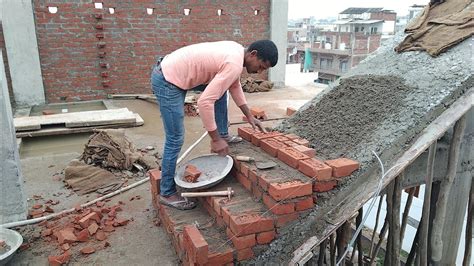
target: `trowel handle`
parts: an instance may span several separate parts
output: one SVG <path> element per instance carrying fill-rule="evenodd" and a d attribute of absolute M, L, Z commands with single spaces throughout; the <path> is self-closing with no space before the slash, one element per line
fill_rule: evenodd
<path fill-rule="evenodd" d="M 254 161 L 254 158 L 253 157 L 245 156 L 236 156 L 236 160 L 241 161 L 247 162 Z"/>

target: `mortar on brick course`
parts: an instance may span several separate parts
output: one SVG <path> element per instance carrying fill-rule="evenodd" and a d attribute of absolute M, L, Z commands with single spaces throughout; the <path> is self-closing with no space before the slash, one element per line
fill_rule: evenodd
<path fill-rule="evenodd" d="M 286 262 L 293 257 L 293 251 L 311 236 L 321 237 L 332 228 L 332 224 L 346 207 L 359 199 L 361 193 L 374 190 L 380 176 L 379 166 L 370 151 L 377 152 L 387 168 L 397 156 L 401 155 L 409 146 L 413 138 L 463 94 L 474 85 L 471 49 L 472 40 L 468 39 L 462 42 L 437 58 L 433 58 L 422 52 L 411 52 L 396 54 L 392 48 L 403 39 L 403 34 L 399 33 L 375 53 L 349 72 L 337 82 L 303 106 L 297 113 L 277 126 L 277 130 L 297 134 L 308 139 L 318 155 L 331 159 L 343 156 L 361 162 L 361 169 L 353 174 L 350 178 L 346 178 L 341 186 L 320 198 L 312 212 L 290 228 L 286 227 L 279 231 L 280 237 L 270 245 L 269 249 L 250 263 L 274 262 L 279 263 Z"/>
<path fill-rule="evenodd" d="M 277 166 L 269 169 L 264 170 L 256 169 L 258 175 L 264 174 L 273 181 L 277 181 L 282 183 L 287 181 L 291 181 L 298 180 L 304 182 L 310 182 L 311 178 L 308 177 L 277 159 L 269 155 L 257 147 L 248 142 L 244 141 L 237 144 L 233 144 L 231 147 L 231 152 L 233 156 L 243 155 L 253 157 L 255 160 L 255 162 L 272 161 L 276 162 Z M 249 165 L 255 167 L 254 162 Z"/>

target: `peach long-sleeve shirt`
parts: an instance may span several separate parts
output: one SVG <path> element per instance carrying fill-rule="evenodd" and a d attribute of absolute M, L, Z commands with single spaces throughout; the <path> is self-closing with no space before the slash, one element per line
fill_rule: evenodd
<path fill-rule="evenodd" d="M 167 55 L 161 63 L 162 73 L 167 81 L 184 90 L 188 90 L 203 84 L 208 84 L 197 103 L 203 124 L 207 131 L 212 131 L 217 129 L 214 116 L 214 104 L 228 89 L 237 106 L 241 106 L 247 103 L 240 82 L 240 77 L 243 70 L 244 56 L 244 47 L 236 42 L 230 41 L 221 41 L 219 42 L 212 42 L 195 44 L 181 48 Z"/>

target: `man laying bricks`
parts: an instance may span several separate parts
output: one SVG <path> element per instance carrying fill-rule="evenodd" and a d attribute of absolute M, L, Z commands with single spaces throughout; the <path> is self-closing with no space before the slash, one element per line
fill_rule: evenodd
<path fill-rule="evenodd" d="M 261 40 L 253 43 L 246 49 L 241 45 L 232 41 L 224 41 L 195 44 L 181 48 L 168 55 L 154 67 L 151 78 L 153 91 L 157 98 L 165 131 L 165 142 L 162 163 L 162 176 L 160 184 L 160 203 L 182 210 L 195 208 L 195 203 L 186 201 L 177 193 L 174 178 L 177 159 L 184 140 L 184 102 L 187 91 L 191 89 L 199 89 L 203 91 L 197 103 L 202 121 L 211 138 L 211 151 L 223 156 L 228 154 L 228 142 L 232 142 L 234 138 L 228 134 L 227 101 L 227 90 L 248 120 L 252 127 L 265 131 L 260 121 L 253 117 L 247 104 L 240 82 L 240 77 L 244 66 L 248 73 L 260 73 L 265 70 L 276 65 L 278 58 L 278 51 L 276 46 L 271 40 Z"/>

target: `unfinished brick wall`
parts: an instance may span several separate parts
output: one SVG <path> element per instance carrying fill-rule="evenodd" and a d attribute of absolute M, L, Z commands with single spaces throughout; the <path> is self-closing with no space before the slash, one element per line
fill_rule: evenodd
<path fill-rule="evenodd" d="M 4 67 L 7 81 L 9 94 L 10 98 L 10 102 L 13 107 L 14 105 L 14 99 L 12 91 L 12 86 L 10 73 L 8 65 L 8 60 L 7 55 L 4 38 L 3 31 L 3 27 L 1 21 L 0 22 L 0 48 L 2 52 L 3 60 Z"/>
<path fill-rule="evenodd" d="M 56 102 L 101 99 L 112 93 L 151 93 L 149 80 L 151 68 L 157 57 L 162 56 L 178 48 L 189 44 L 208 41 L 231 40 L 247 45 L 255 40 L 269 38 L 270 0 L 225 1 L 221 0 L 213 1 L 203 0 L 185 1 L 129 0 L 115 1 L 101 0 L 104 9 L 96 9 L 92 0 L 77 0 L 72 3 L 66 3 L 60 0 L 34 0 L 34 8 L 41 66 L 47 102 Z M 47 12 L 50 6 L 58 7 L 58 11 L 55 15 Z M 185 7 L 192 10 L 189 16 L 183 15 Z M 153 8 L 153 14 L 148 16 L 146 8 Z M 115 14 L 109 14 L 109 7 L 114 8 Z M 222 9 L 222 16 L 217 15 L 217 9 Z M 259 10 L 258 15 L 254 15 L 254 9 Z"/>
<path fill-rule="evenodd" d="M 396 14 L 395 12 L 391 12 L 384 11 L 380 12 L 375 12 L 370 14 L 370 19 L 377 20 L 395 21 L 396 19 Z"/>
<path fill-rule="evenodd" d="M 356 34 L 355 39 L 353 54 L 365 54 L 374 52 L 374 51 L 380 47 L 381 38 L 381 34 L 374 34 L 370 35 L 360 34 Z"/>

